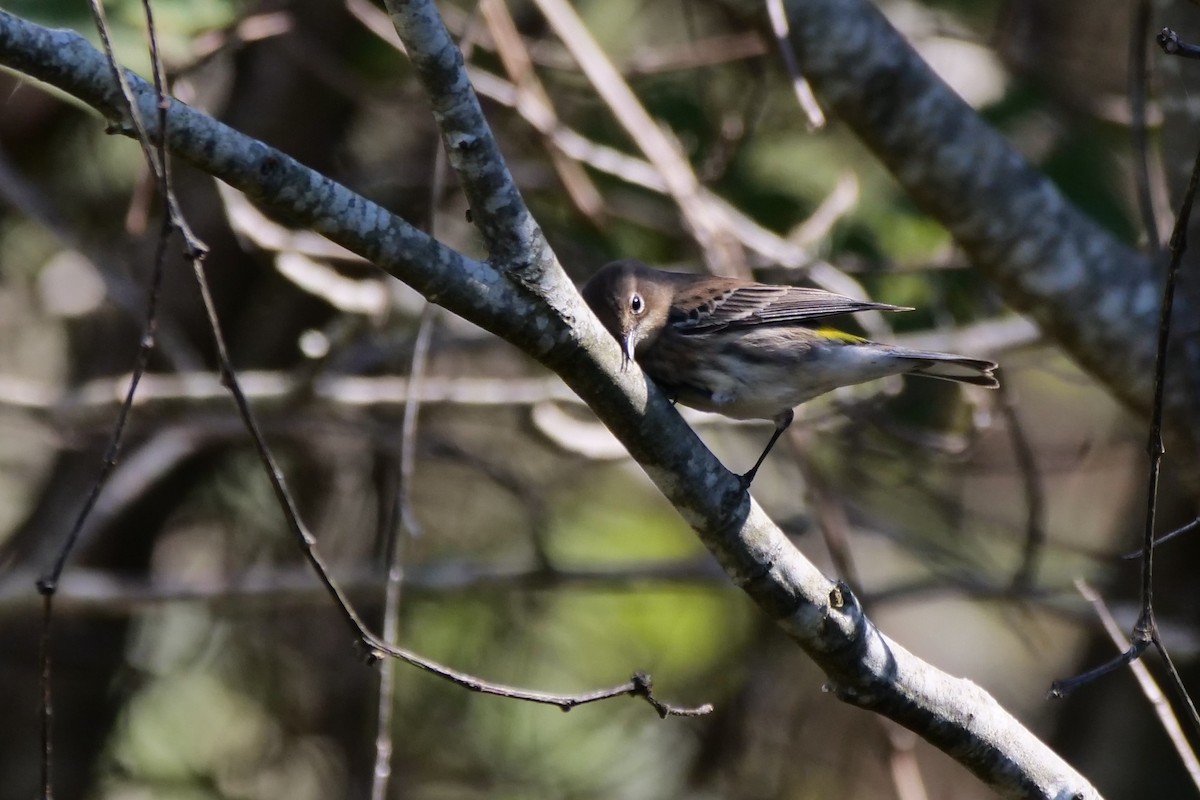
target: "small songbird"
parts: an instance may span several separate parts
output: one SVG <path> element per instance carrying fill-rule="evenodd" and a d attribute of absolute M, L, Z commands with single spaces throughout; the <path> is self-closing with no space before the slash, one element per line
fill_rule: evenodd
<path fill-rule="evenodd" d="M 636 260 L 621 260 L 602 267 L 582 289 L 584 299 L 622 348 L 625 364 L 634 359 L 669 397 L 684 405 L 738 419 L 769 419 L 777 428 L 753 467 L 740 478 L 747 489 L 762 463 L 794 417 L 794 407 L 834 389 L 897 374 L 912 374 L 991 388 L 997 388 L 996 362 L 873 342 L 825 325 L 828 318 L 867 310 L 902 311 L 908 308 L 857 300 L 822 290 L 656 270 Z"/>

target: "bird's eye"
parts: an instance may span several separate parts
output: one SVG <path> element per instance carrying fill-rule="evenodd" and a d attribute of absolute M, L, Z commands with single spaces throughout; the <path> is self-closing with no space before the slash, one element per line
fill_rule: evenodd
<path fill-rule="evenodd" d="M 635 293 L 631 296 L 630 303 L 630 308 L 634 314 L 639 315 L 644 311 L 644 302 L 640 294 Z"/>

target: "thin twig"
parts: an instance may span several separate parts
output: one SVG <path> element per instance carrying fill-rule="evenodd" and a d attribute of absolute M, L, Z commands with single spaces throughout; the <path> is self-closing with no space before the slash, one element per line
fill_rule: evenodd
<path fill-rule="evenodd" d="M 554 131 L 559 125 L 558 116 L 544 87 L 533 69 L 532 61 L 504 0 L 480 0 L 479 11 L 487 25 L 497 52 L 505 69 L 517 92 L 517 110 L 541 135 L 553 167 L 576 208 L 594 224 L 602 224 L 604 215 L 604 199 L 579 162 L 567 156 L 554 142 Z"/>
<path fill-rule="evenodd" d="M 791 80 L 798 101 L 808 121 L 809 129 L 814 131 L 823 128 L 826 122 L 826 118 L 809 84 L 801 72 L 788 35 L 788 24 L 782 0 L 767 0 L 766 4 L 769 18 L 779 51 Z"/>
<path fill-rule="evenodd" d="M 38 653 L 40 690 L 39 703 L 40 758 L 41 800 L 52 800 L 53 760 L 53 728 L 52 663 L 51 652 L 53 611 L 52 604 L 53 595 L 45 592 L 42 596 L 42 614 Z"/>
<path fill-rule="evenodd" d="M 327 603 L 328 593 L 307 565 L 275 567 L 182 582 L 177 578 L 137 576 L 96 568 L 76 567 L 65 574 L 55 597 L 55 617 L 60 618 L 65 614 L 122 617 L 174 603 L 198 603 L 210 608 L 254 609 L 311 608 Z M 619 563 L 598 567 L 557 566 L 549 571 L 536 552 L 530 559 L 517 562 L 483 562 L 465 558 L 449 557 L 407 566 L 403 584 L 411 591 L 433 598 L 475 592 L 513 592 L 576 588 L 589 592 L 632 593 L 650 588 L 721 590 L 724 574 L 710 559 L 699 557 Z M 34 610 L 41 597 L 29 588 L 35 577 L 23 569 L 0 578 L 0 615 L 8 616 Z M 340 582 L 349 594 L 365 599 L 376 598 L 386 589 L 387 573 L 375 566 L 339 569 Z M 951 591 L 942 585 L 925 587 L 929 591 Z"/>
<path fill-rule="evenodd" d="M 700 184 L 692 168 L 677 147 L 649 114 L 587 29 L 573 8 L 563 0 L 535 0 L 546 19 L 570 51 L 597 92 L 632 139 L 661 174 L 708 266 L 715 274 L 736 275 L 747 272 L 744 255 L 722 219 L 702 195 Z"/>
<path fill-rule="evenodd" d="M 1161 247 L 1161 242 L 1151 189 L 1150 172 L 1150 157 L 1146 114 L 1148 69 L 1147 46 L 1151 16 L 1151 0 L 1136 0 L 1133 6 L 1129 45 L 1128 88 L 1137 205 L 1150 252 L 1157 253 Z"/>
<path fill-rule="evenodd" d="M 397 484 L 392 493 L 392 509 L 386 527 L 385 561 L 387 568 L 384 603 L 383 640 L 392 645 L 399 643 L 400 602 L 408 542 L 421 535 L 422 527 L 413 507 L 413 485 L 417 448 L 417 430 L 422 384 L 426 381 L 429 350 L 439 311 L 432 303 L 425 301 L 414 341 L 409 371 L 409 380 L 402 418 L 400 448 L 395 460 L 398 464 Z M 372 800 L 382 800 L 387 796 L 391 775 L 392 723 L 394 709 L 395 661 L 388 660 L 381 664 L 377 716 L 376 755 L 372 786 Z M 426 231 L 431 237 L 436 234 L 437 215 L 448 186 L 447 163 L 444 145 L 439 139 L 431 172 Z M 477 24 L 478 14 L 472 14 L 470 24 L 459 42 L 464 64 L 470 61 L 481 27 Z"/>
<path fill-rule="evenodd" d="M 421 315 L 414 343 L 409 372 L 409 390 L 402 418 L 400 448 L 396 460 L 399 465 L 390 518 L 386 532 L 385 562 L 387 566 L 382 633 L 383 640 L 389 644 L 399 643 L 400 601 L 408 541 L 421 535 L 422 528 L 413 508 L 412 484 L 415 473 L 417 433 L 421 386 L 426 376 L 429 349 L 438 313 L 434 305 L 426 303 Z M 394 706 L 395 662 L 387 659 L 380 668 L 377 716 L 376 755 L 372 787 L 372 800 L 382 800 L 386 796 L 391 774 L 392 739 L 391 735 Z M 445 184 L 444 153 L 439 144 L 434 165 L 429 214 L 429 233 L 434 234 L 436 211 Z"/>
<path fill-rule="evenodd" d="M 652 46 L 632 54 L 619 67 L 621 74 L 628 78 L 692 70 L 705 67 L 757 59 L 768 52 L 767 43 L 754 31 L 717 34 L 701 38 L 690 38 L 687 42 L 674 45 L 656 41 Z M 566 56 L 553 65 L 562 69 L 578 70 L 578 66 Z"/>
<path fill-rule="evenodd" d="M 1147 446 L 1149 461 L 1145 519 L 1142 545 L 1141 608 L 1131 636 L 1131 647 L 1118 658 L 1073 678 L 1054 682 L 1050 691 L 1051 697 L 1062 697 L 1083 685 L 1123 666 L 1140 657 L 1152 642 L 1169 667 L 1174 688 L 1190 707 L 1192 724 L 1200 733 L 1200 718 L 1171 664 L 1169 656 L 1159 636 L 1154 616 L 1153 593 L 1153 562 L 1157 503 L 1162 458 L 1164 453 L 1163 432 L 1164 400 L 1175 289 L 1182 258 L 1187 246 L 1187 232 L 1195 195 L 1200 184 L 1200 149 L 1198 149 L 1189 181 L 1182 200 L 1169 243 L 1169 259 L 1160 312 L 1157 340 L 1152 411 Z"/>
<path fill-rule="evenodd" d="M 1194 734 L 1200 731 L 1200 713 L 1187 690 L 1180 674 L 1162 641 L 1159 629 L 1156 626 L 1152 633 L 1154 646 L 1162 659 L 1168 675 L 1169 680 L 1168 684 L 1176 694 L 1178 700 L 1185 707 Z"/>
<path fill-rule="evenodd" d="M 1139 660 L 1130 665 L 1135 679 L 1158 719 L 1195 786 L 1200 790 L 1200 763 L 1190 745 L 1177 717 L 1145 664 Z M 1129 645 L 1102 597 L 1084 579 L 1076 579 L 1075 585 L 1078 592 L 1092 607 L 1107 634 L 1119 650 L 1125 651 Z"/>
<path fill-rule="evenodd" d="M 52 597 L 80 534 L 116 464 L 136 393 L 148 365 L 150 354 L 154 348 L 158 306 L 167 242 L 169 238 L 169 223 L 164 219 L 163 229 L 158 238 L 146 309 L 146 316 L 133 370 L 128 379 L 126 391 L 118 409 L 118 415 L 102 460 L 99 472 L 64 542 L 51 566 L 38 581 L 38 592 Z"/>
<path fill-rule="evenodd" d="M 390 645 L 398 643 L 400 635 L 400 607 L 402 584 L 405 573 L 407 542 L 421 534 L 421 526 L 413 508 L 412 483 L 415 471 L 420 386 L 426 372 L 429 348 L 437 317 L 437 307 L 427 304 L 421 316 L 414 343 L 410 369 L 410 395 L 407 399 L 402 419 L 398 475 L 386 537 L 385 560 L 387 567 L 384 597 L 384 615 L 381 633 L 383 640 Z M 381 664 L 377 705 L 376 754 L 372 786 L 372 800 L 382 800 L 386 797 L 391 775 L 392 738 L 391 734 L 394 711 L 395 665 L 394 660 L 386 660 Z M 438 164 L 443 161 L 439 148 Z"/>
<path fill-rule="evenodd" d="M 49 571 L 38 580 L 37 587 L 44 599 L 40 653 L 41 700 L 40 704 L 42 797 L 48 800 L 52 797 L 53 769 L 53 704 L 51 655 L 50 651 L 53 598 L 69 557 L 116 463 L 138 384 L 148 365 L 150 355 L 155 345 L 158 306 L 167 245 L 172 228 L 169 218 L 165 216 L 156 243 L 150 287 L 146 302 L 145 320 L 127 393 L 120 409 L 96 479 Z M 159 168 L 155 169 L 155 154 L 146 135 L 132 91 L 115 57 L 102 4 L 97 0 L 90 1 L 93 18 L 105 50 L 106 60 L 120 88 L 128 118 L 135 128 L 148 165 L 161 180 L 165 177 L 163 151 L 158 151 Z M 152 41 L 155 35 L 153 17 L 147 12 L 148 31 Z M 161 101 L 160 73 L 156 70 L 156 86 Z M 151 52 L 156 56 L 158 51 L 152 45 Z"/>
<path fill-rule="evenodd" d="M 736 108 L 725 108 L 726 103 L 718 100 L 720 121 L 717 127 L 717 138 L 696 170 L 702 184 L 711 184 L 719 181 L 726 175 L 744 144 L 753 138 L 763 117 L 770 100 L 770 86 L 766 78 L 764 65 L 758 60 L 745 64 L 745 74 L 741 80 L 748 84 L 742 98 L 736 103 Z M 702 93 L 707 84 L 705 75 L 697 73 L 695 77 L 698 93 Z"/>
<path fill-rule="evenodd" d="M 470 674 L 458 671 L 426 658 L 416 656 L 407 650 L 388 646 L 378 641 L 377 650 L 380 655 L 387 655 L 401 660 L 421 670 L 449 681 L 464 689 L 478 693 L 557 707 L 566 712 L 576 707 L 625 695 L 641 697 L 653 706 L 660 716 L 701 716 L 712 712 L 713 706 L 707 703 L 697 707 L 683 707 L 666 704 L 656 699 L 649 690 L 648 677 L 638 673 L 628 682 L 612 688 L 597 690 L 592 692 L 567 695 L 527 690 L 502 684 L 484 681 Z M 637 680 L 640 675 L 646 680 Z"/>
<path fill-rule="evenodd" d="M 922 776 L 919 762 L 916 756 L 916 747 L 919 737 L 909 731 L 884 720 L 885 732 L 889 746 L 888 764 L 897 800 L 929 800 L 929 794 Z"/>
<path fill-rule="evenodd" d="M 1158 537 L 1154 541 L 1154 546 L 1156 549 L 1162 545 L 1190 532 L 1200 528 L 1200 517 L 1170 531 Z M 1143 553 L 1141 549 L 1121 555 L 1123 560 L 1133 560 L 1142 557 Z"/>
<path fill-rule="evenodd" d="M 430 378 L 416 390 L 406 376 L 325 375 L 315 378 L 309 393 L 311 401 L 345 409 L 385 409 L 402 407 L 411 393 L 423 404 L 484 408 L 499 406 L 529 406 L 547 402 L 583 404 L 557 376 L 521 378 L 457 377 Z M 130 387 L 133 375 L 97 378 L 66 391 L 55 385 L 0 373 L 0 407 L 29 414 L 61 427 L 84 423 L 119 406 Z M 224 408 L 227 390 L 212 373 L 189 372 L 173 374 L 151 374 L 142 376 L 133 405 L 149 412 L 177 409 L 182 401 L 193 411 Z M 240 374 L 245 396 L 269 407 L 287 403 L 305 385 L 293 373 L 249 370 Z"/>

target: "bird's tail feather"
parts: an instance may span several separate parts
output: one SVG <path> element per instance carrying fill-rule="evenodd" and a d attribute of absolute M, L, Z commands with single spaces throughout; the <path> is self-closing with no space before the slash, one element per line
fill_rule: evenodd
<path fill-rule="evenodd" d="M 998 366 L 995 362 L 949 354 L 927 351 L 903 351 L 901 355 L 905 358 L 924 363 L 911 370 L 909 374 L 917 375 L 990 388 L 999 388 L 999 382 L 993 373 Z"/>

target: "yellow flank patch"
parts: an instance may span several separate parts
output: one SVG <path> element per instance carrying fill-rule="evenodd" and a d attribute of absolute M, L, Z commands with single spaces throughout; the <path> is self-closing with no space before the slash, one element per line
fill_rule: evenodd
<path fill-rule="evenodd" d="M 846 343 L 860 343 L 866 341 L 864 338 L 833 328 L 827 327 L 817 328 L 816 332 L 824 338 L 839 341 Z"/>

